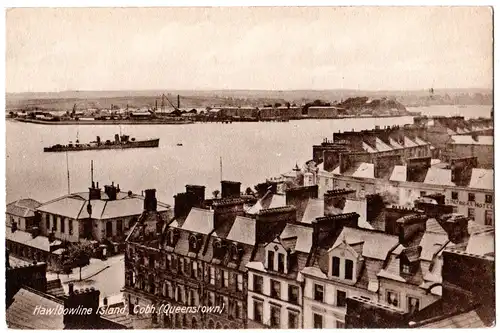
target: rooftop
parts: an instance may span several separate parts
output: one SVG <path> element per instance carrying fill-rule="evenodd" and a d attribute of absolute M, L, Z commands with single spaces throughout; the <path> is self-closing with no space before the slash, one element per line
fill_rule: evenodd
<path fill-rule="evenodd" d="M 27 217 L 34 217 L 35 209 L 39 207 L 41 203 L 33 199 L 26 198 L 28 199 L 21 199 L 14 202 L 9 203 L 6 208 L 6 213 L 8 214 L 26 218 Z"/>

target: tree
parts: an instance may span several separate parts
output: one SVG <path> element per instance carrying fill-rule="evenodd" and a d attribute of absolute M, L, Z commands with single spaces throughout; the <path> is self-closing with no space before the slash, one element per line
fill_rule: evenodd
<path fill-rule="evenodd" d="M 79 280 L 82 281 L 81 273 L 81 269 L 86 266 L 90 264 L 90 259 L 94 250 L 93 245 L 89 241 L 83 240 L 77 243 L 72 243 L 67 249 L 65 255 L 65 259 L 62 266 L 71 267 L 79 267 Z"/>
<path fill-rule="evenodd" d="M 214 190 L 212 193 L 214 198 L 218 198 L 218 197 L 220 193 L 220 191 L 218 190 Z"/>

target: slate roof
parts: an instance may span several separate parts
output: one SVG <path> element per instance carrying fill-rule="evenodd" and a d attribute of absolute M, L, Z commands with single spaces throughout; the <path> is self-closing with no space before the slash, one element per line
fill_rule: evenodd
<path fill-rule="evenodd" d="M 372 163 L 368 163 L 362 162 L 353 173 L 351 177 L 368 178 L 373 179 L 374 177 L 374 164 Z"/>
<path fill-rule="evenodd" d="M 420 326 L 418 328 L 444 328 L 448 329 L 453 328 L 480 328 L 489 327 L 481 319 L 476 309 L 470 311 L 452 316 L 436 321 Z"/>
<path fill-rule="evenodd" d="M 450 138 L 453 140 L 453 144 L 477 145 L 488 145 L 492 146 L 493 144 L 493 136 L 478 136 L 476 141 L 472 136 L 468 135 L 455 135 Z"/>
<path fill-rule="evenodd" d="M 303 214 L 299 221 L 303 223 L 306 223 L 311 224 L 313 220 L 324 215 L 324 199 L 310 198 L 308 200 Z"/>
<path fill-rule="evenodd" d="M 247 217 L 237 216 L 228 235 L 227 235 L 226 239 L 237 242 L 249 245 L 254 245 L 256 241 L 256 237 L 255 233 L 256 229 L 256 223 L 255 219 L 249 218 Z"/>
<path fill-rule="evenodd" d="M 479 232 L 472 235 L 470 237 L 465 251 L 470 254 L 477 255 L 488 255 L 492 256 L 495 250 L 494 237 L 494 228 L 483 232 Z"/>
<path fill-rule="evenodd" d="M 9 328 L 18 329 L 35 329 L 56 330 L 60 330 L 64 329 L 63 314 L 57 314 L 43 315 L 35 314 L 35 308 L 38 306 L 48 309 L 55 309 L 63 305 L 63 303 L 54 297 L 50 297 L 41 293 L 31 289 L 21 288 L 14 296 L 13 301 L 6 310 L 6 320 Z"/>
<path fill-rule="evenodd" d="M 280 235 L 281 240 L 296 236 L 296 240 L 294 246 L 295 251 L 299 251 L 301 252 L 308 253 L 311 251 L 313 243 L 313 231 L 312 227 L 301 226 L 292 224 L 287 224 L 285 228 Z"/>
<path fill-rule="evenodd" d="M 454 186 L 455 184 L 451 182 L 451 170 L 447 169 L 443 169 L 434 167 L 432 167 L 428 169 L 428 170 L 424 180 L 423 183 L 428 184 L 437 185 L 441 185 Z"/>
<path fill-rule="evenodd" d="M 112 201 L 107 200 L 108 196 L 103 192 L 101 194 L 101 200 L 89 200 L 92 207 L 92 218 L 99 219 L 108 219 L 112 218 L 139 215 L 143 212 L 144 198 L 143 196 L 133 194 L 129 197 L 127 193 L 121 192 L 117 194 L 117 199 Z M 81 219 L 90 218 L 87 210 L 88 198 L 89 196 L 87 192 L 80 192 L 67 195 L 48 202 L 38 207 L 37 210 L 74 219 Z M 160 212 L 168 211 L 170 206 L 159 201 L 156 208 Z"/>
<path fill-rule="evenodd" d="M 253 215 L 258 213 L 263 209 L 275 208 L 287 206 L 286 205 L 285 195 L 277 194 L 273 194 L 272 192 L 268 191 L 262 198 L 258 200 L 256 204 L 246 211 L 246 213 Z"/>
<path fill-rule="evenodd" d="M 336 240 L 332 247 L 333 249 L 345 240 L 347 244 L 362 242 L 364 243 L 362 252 L 362 256 L 365 257 L 381 260 L 385 260 L 389 252 L 399 241 L 397 236 L 387 234 L 363 229 L 357 229 L 348 227 L 344 227 L 338 238 Z"/>
<path fill-rule="evenodd" d="M 34 217 L 35 209 L 41 205 L 41 203 L 33 199 L 21 199 L 14 202 L 9 203 L 6 208 L 6 214 L 8 214 L 26 218 L 27 217 Z"/>
<path fill-rule="evenodd" d="M 206 234 L 210 233 L 214 228 L 214 212 L 209 210 L 197 208 L 192 208 L 185 221 L 182 227 L 183 230 L 197 232 L 197 233 Z"/>
<path fill-rule="evenodd" d="M 31 233 L 20 230 L 16 230 L 15 232 L 12 232 L 11 228 L 6 228 L 5 231 L 6 239 L 15 242 L 19 243 L 48 252 L 50 252 L 50 246 L 60 245 L 62 243 L 58 240 L 53 241 L 55 242 L 50 243 L 47 237 L 43 236 L 38 236 L 34 238 L 32 237 Z"/>
<path fill-rule="evenodd" d="M 494 170 L 492 169 L 487 169 L 473 168 L 472 171 L 471 179 L 469 185 L 470 188 L 484 189 L 493 190 L 494 182 Z"/>

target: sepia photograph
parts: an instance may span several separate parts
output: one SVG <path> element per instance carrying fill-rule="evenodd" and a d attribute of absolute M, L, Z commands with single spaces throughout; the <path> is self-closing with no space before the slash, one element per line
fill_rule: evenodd
<path fill-rule="evenodd" d="M 4 328 L 33 330 L 94 329 L 231 329 L 492 328 L 496 325 L 494 188 L 493 7 L 484 6 L 330 6 L 232 7 L 224 6 L 96 7 L 4 7 L 5 27 L 5 313 Z"/>

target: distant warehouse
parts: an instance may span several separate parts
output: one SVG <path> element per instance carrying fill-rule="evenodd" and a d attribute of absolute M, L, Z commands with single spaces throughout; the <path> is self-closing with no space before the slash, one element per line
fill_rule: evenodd
<path fill-rule="evenodd" d="M 346 113 L 346 109 L 332 106 L 312 106 L 308 108 L 308 116 L 311 118 L 334 118 L 340 116 L 338 115 L 343 115 Z"/>

